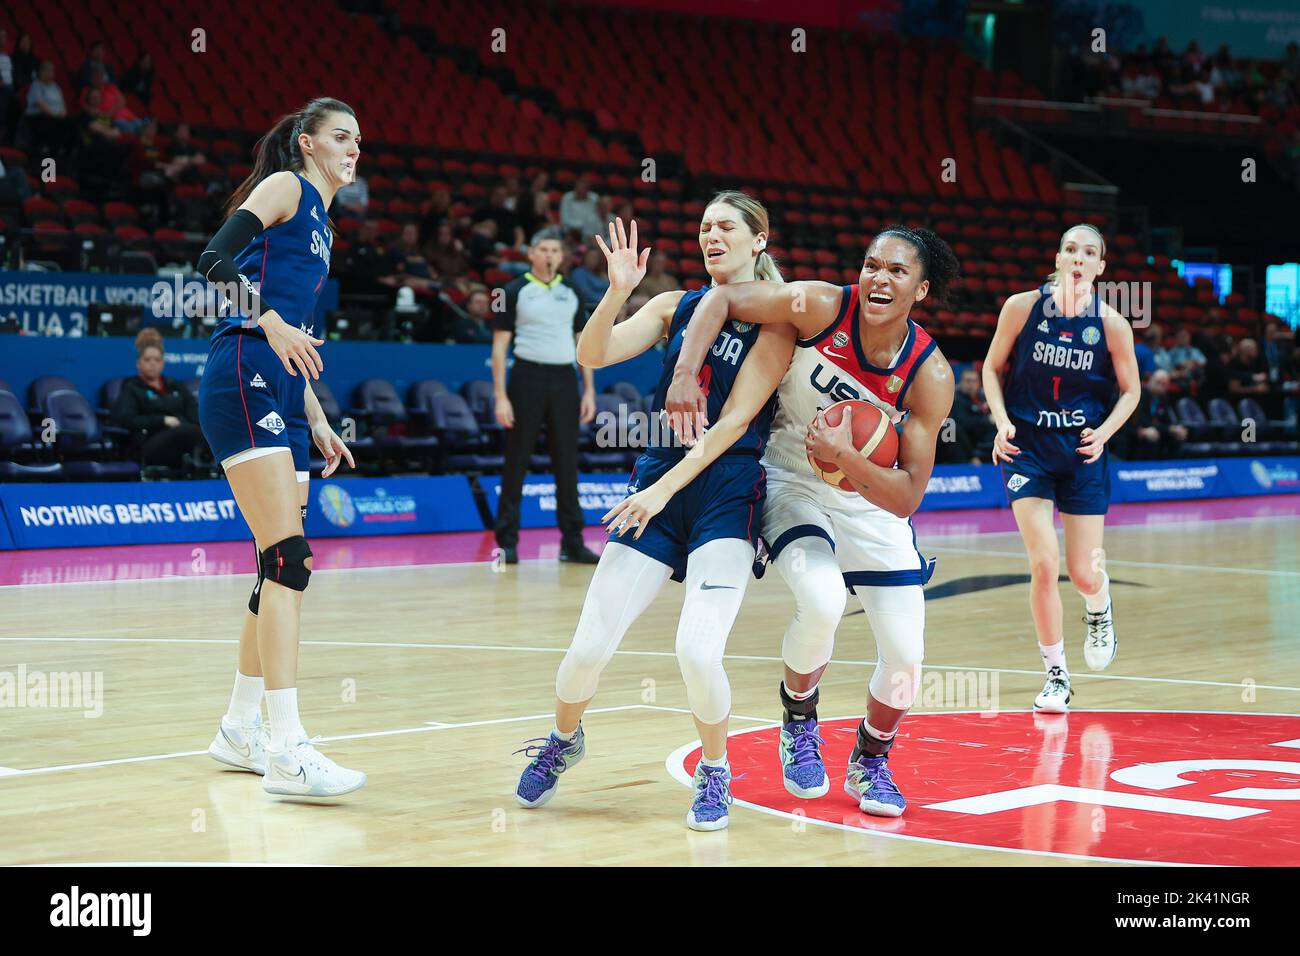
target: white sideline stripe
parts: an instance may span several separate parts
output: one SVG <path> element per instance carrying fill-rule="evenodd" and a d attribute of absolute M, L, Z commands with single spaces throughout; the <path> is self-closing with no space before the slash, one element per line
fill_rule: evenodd
<path fill-rule="evenodd" d="M 545 719 L 554 720 L 554 712 L 542 714 L 453 724 L 428 722 L 420 727 L 320 737 L 320 742 L 329 742 L 362 739 L 425 732 Z M 31 776 L 50 773 L 163 760 L 201 755 L 205 755 L 209 752 L 205 750 L 175 752 L 81 763 L 22 769 L 1 768 L 9 771 L 1 776 Z M 585 713 L 602 713 L 643 708 L 647 705 L 634 704 L 590 709 Z"/>
<path fill-rule="evenodd" d="M 301 646 L 348 648 L 396 648 L 442 650 L 472 650 L 564 654 L 568 648 L 519 645 L 499 645 L 357 641 L 320 641 L 302 640 Z M 0 637 L 0 643 L 49 642 L 196 644 L 237 645 L 237 639 L 124 638 L 95 637 Z M 1070 674 L 1073 679 L 1126 681 L 1212 687 L 1243 688 L 1242 682 L 1219 681 L 1079 672 Z M 972 671 L 1041 677 L 1043 671 L 1034 669 L 1001 668 L 967 664 L 924 663 L 923 670 Z M 723 660 L 761 662 L 781 662 L 782 658 L 778 656 L 726 654 Z M 626 656 L 676 657 L 675 652 L 619 649 L 614 654 Z M 832 659 L 829 663 L 844 666 L 876 666 L 876 660 Z M 1253 688 L 1300 693 L 1300 686 L 1253 684 Z"/>

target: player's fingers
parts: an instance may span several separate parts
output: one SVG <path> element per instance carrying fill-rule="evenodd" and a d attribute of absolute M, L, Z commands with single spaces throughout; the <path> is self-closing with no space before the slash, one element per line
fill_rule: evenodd
<path fill-rule="evenodd" d="M 336 468 L 340 459 L 338 456 L 334 456 L 327 459 L 327 463 L 321 474 L 322 478 L 329 478 Z"/>
<path fill-rule="evenodd" d="M 338 443 L 338 449 L 340 452 L 342 457 L 346 459 L 349 465 L 349 467 L 355 469 L 355 460 L 349 448 L 340 440 Z"/>
<path fill-rule="evenodd" d="M 627 235 L 621 217 L 616 217 L 615 221 L 617 225 L 618 239 L 620 249 L 627 249 Z"/>
<path fill-rule="evenodd" d="M 317 371 L 323 371 L 323 361 L 316 349 L 313 345 L 308 344 L 305 348 L 311 359 Z"/>
<path fill-rule="evenodd" d="M 637 241 L 638 233 L 636 219 L 631 220 L 629 239 L 629 248 L 635 255 L 637 251 Z"/>
<path fill-rule="evenodd" d="M 278 353 L 277 353 L 285 368 L 290 375 L 297 375 L 292 366 L 289 355 L 286 353 Z"/>
<path fill-rule="evenodd" d="M 603 239 L 598 233 L 593 236 L 604 254 L 608 259 L 612 254 L 609 247 L 605 243 Z M 612 233 L 612 226 L 611 231 Z"/>
<path fill-rule="evenodd" d="M 642 270 L 646 269 L 649 255 L 651 254 L 651 247 L 647 246 L 641 252 L 638 262 L 638 269 Z"/>

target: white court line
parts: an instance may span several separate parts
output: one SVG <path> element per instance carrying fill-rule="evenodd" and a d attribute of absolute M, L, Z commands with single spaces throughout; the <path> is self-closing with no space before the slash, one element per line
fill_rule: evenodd
<path fill-rule="evenodd" d="M 1164 570 L 1172 570 L 1227 573 L 1281 577 L 1300 577 L 1300 571 L 1290 571 L 1270 569 L 1236 568 L 1216 566 L 1180 564 L 1114 559 L 1106 556 L 1105 565 L 1131 566 L 1141 568 L 1156 568 Z M 931 546 L 926 550 L 980 556 L 997 556 L 1027 560 L 1024 552 L 1006 552 L 983 549 L 965 548 L 946 546 Z"/>
<path fill-rule="evenodd" d="M 553 720 L 554 712 L 544 714 L 452 724 L 429 722 L 420 727 L 332 736 L 320 736 L 320 742 L 331 742 L 483 726 L 488 725 L 545 719 Z M 206 755 L 208 750 L 195 750 L 106 760 L 54 766 L 22 769 L 9 769 L 8 773 L 0 776 L 31 776 L 59 772 L 156 761 L 202 755 Z M 603 713 L 645 708 L 641 703 L 603 708 L 592 708 L 585 713 Z"/>
<path fill-rule="evenodd" d="M 345 641 L 305 641 L 299 641 L 302 646 L 348 648 L 397 648 L 443 650 L 473 650 L 563 654 L 568 648 L 554 647 L 434 643 Z M 236 639 L 122 638 L 90 637 L 0 637 L 0 643 L 45 642 L 208 644 L 238 645 Z M 1242 682 L 1218 681 L 1079 672 L 1070 674 L 1072 679 L 1125 681 L 1242 689 Z M 1042 677 L 1042 670 L 990 667 L 981 665 L 925 663 L 922 669 L 946 671 L 973 671 Z M 726 654 L 723 660 L 774 663 L 784 661 L 780 656 Z M 623 656 L 677 657 L 674 651 L 619 650 L 613 653 Z M 829 663 L 844 666 L 876 666 L 877 660 L 833 659 Z M 1300 693 L 1298 686 L 1253 684 L 1252 688 Z"/>

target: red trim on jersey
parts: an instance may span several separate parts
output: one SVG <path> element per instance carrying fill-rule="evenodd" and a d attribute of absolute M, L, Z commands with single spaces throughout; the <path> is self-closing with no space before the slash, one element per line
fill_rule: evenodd
<path fill-rule="evenodd" d="M 236 375 L 240 394 L 248 427 L 250 439 L 250 447 L 256 447 L 254 434 L 252 428 L 251 417 L 248 412 L 246 399 L 244 393 L 241 363 L 241 356 L 243 336 L 240 333 L 237 337 Z"/>
<path fill-rule="evenodd" d="M 918 324 L 913 321 L 911 325 L 915 330 L 909 350 L 884 374 L 864 369 L 856 353 L 854 338 L 859 288 L 855 285 L 852 289 L 848 306 L 831 334 L 812 347 L 823 357 L 840 369 L 848 373 L 864 385 L 885 404 L 895 407 L 899 395 L 905 390 L 910 379 L 914 375 L 917 362 L 933 341 L 931 336 Z M 835 337 L 842 335 L 845 339 L 844 346 L 834 346 Z M 892 379 L 896 386 L 891 392 L 889 387 Z"/>

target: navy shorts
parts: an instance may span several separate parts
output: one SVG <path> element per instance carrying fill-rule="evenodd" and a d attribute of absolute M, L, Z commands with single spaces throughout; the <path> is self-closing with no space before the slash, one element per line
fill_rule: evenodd
<path fill-rule="evenodd" d="M 1045 429 L 1017 421 L 1015 437 L 1010 441 L 1021 450 L 1009 463 L 1001 463 L 1003 479 L 1009 502 L 1024 498 L 1041 498 L 1054 501 L 1062 513 L 1076 515 L 1106 514 L 1109 505 L 1110 489 L 1107 451 L 1092 464 L 1085 464 L 1085 458 L 1076 451 L 1081 442 L 1078 431 Z"/>
<path fill-rule="evenodd" d="M 260 336 L 235 332 L 222 335 L 212 341 L 199 392 L 199 415 L 201 428 L 216 460 L 221 461 L 246 450 L 255 448 L 284 447 L 291 450 L 296 472 L 309 471 L 309 430 L 305 408 L 305 381 L 301 374 L 291 377 L 266 340 Z"/>
<path fill-rule="evenodd" d="M 631 530 L 621 537 L 611 535 L 610 540 L 630 547 L 673 568 L 672 579 L 679 582 L 685 579 L 687 557 L 693 550 L 710 541 L 725 538 L 743 539 L 756 546 L 762 523 L 762 511 L 766 493 L 766 475 L 757 457 L 737 454 L 722 456 L 673 497 L 662 511 L 652 519 L 639 539 L 633 539 Z M 675 459 L 665 459 L 643 454 L 637 459 L 628 484 L 628 493 L 633 494 L 653 485 L 676 463 Z"/>

